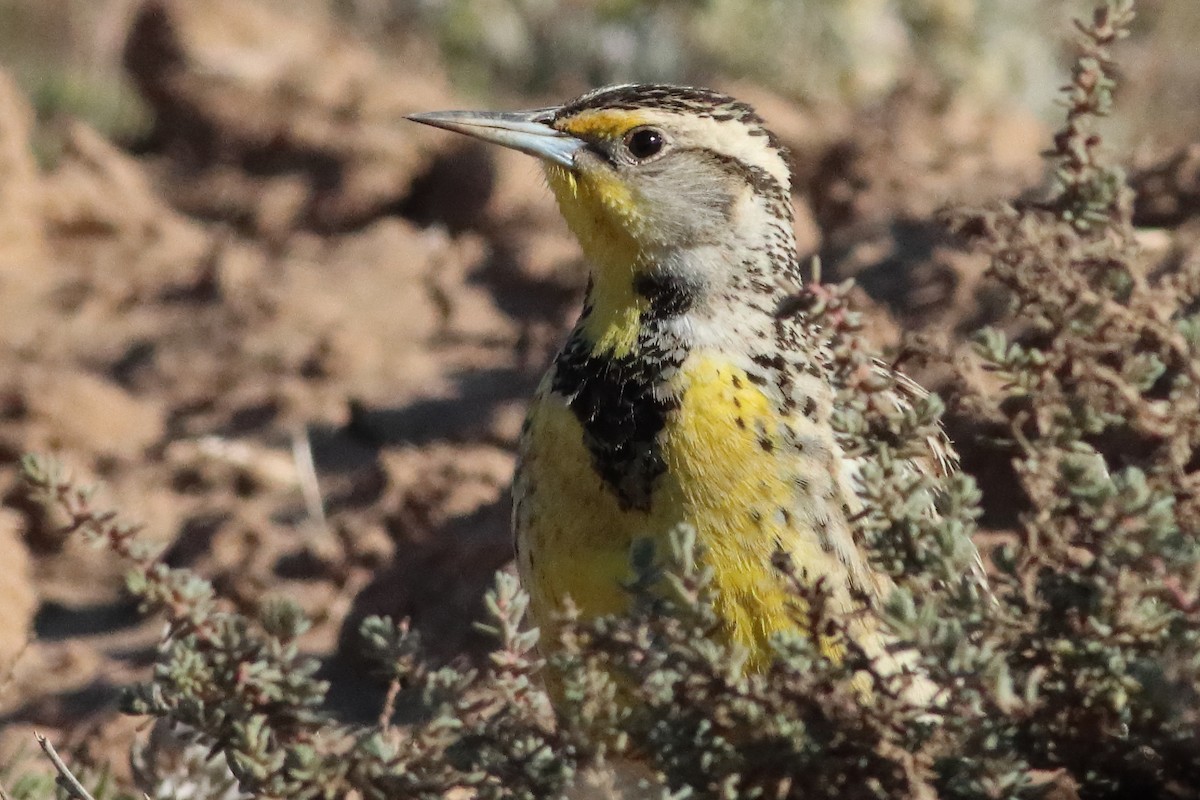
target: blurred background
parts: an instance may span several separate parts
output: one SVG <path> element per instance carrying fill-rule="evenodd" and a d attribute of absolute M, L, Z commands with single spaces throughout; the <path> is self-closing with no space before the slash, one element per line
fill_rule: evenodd
<path fill-rule="evenodd" d="M 299 26 L 308 22 L 335 26 L 400 71 L 417 63 L 443 70 L 462 97 L 504 100 L 532 96 L 561 98 L 594 86 L 627 81 L 706 83 L 744 79 L 798 101 L 860 104 L 874 102 L 917 73 L 981 99 L 1014 103 L 1044 115 L 1051 110 L 1073 18 L 1093 8 L 1087 0 L 985 2 L 968 0 L 565 0 L 260 0 L 254 3 L 200 3 L 187 33 L 205 41 L 212 68 L 235 78 L 263 77 L 272 60 L 304 56 L 295 30 L 275 28 L 267 19 L 272 12 Z M 62 114 L 82 117 L 105 133 L 128 140 L 146 131 L 150 112 L 121 63 L 130 24 L 146 7 L 139 0 L 0 1 L 0 59 L 31 97 L 41 122 Z M 1200 9 L 1193 3 L 1146 0 L 1139 3 L 1138 41 L 1125 57 L 1137 104 L 1128 106 L 1124 121 L 1133 135 L 1158 137 L 1168 128 L 1188 128 L 1196 123 L 1197 69 L 1189 46 L 1200 29 Z"/>
<path fill-rule="evenodd" d="M 80 477 L 105 483 L 100 498 L 139 522 L 170 564 L 197 569 L 236 607 L 251 609 L 275 593 L 294 597 L 315 619 L 303 646 L 323 658 L 345 714 L 373 715 L 381 688 L 362 678 L 353 641 L 358 619 L 370 612 L 412 617 L 437 656 L 471 655 L 480 644 L 471 626 L 483 587 L 510 561 L 508 483 L 525 402 L 578 309 L 585 270 L 532 161 L 401 121 L 416 110 L 547 105 L 605 83 L 645 79 L 711 85 L 753 103 L 793 152 L 798 239 L 806 253 L 822 256 L 826 279 L 857 278 L 871 336 L 886 351 L 906 328 L 955 344 L 994 315 L 997 299 L 981 281 L 984 263 L 945 235 L 938 210 L 1036 194 L 1046 179 L 1041 157 L 1061 114 L 1054 101 L 1071 59 L 1072 15 L 1089 12 L 1090 2 L 932 0 L 0 0 L 0 623 L 0 769 L 36 728 L 78 745 L 79 757 L 102 760 L 124 752 L 137 723 L 115 713 L 118 691 L 150 665 L 159 625 L 141 620 L 122 590 L 123 565 L 71 539 L 22 494 L 14 475 L 22 452 L 56 452 Z M 1152 184 L 1163 162 L 1200 197 L 1200 155 L 1191 146 L 1200 120 L 1200 3 L 1143 0 L 1135 36 L 1119 48 L 1125 81 L 1106 137 L 1136 178 Z M 999 532 L 1012 523 L 1003 471 L 971 457 L 969 421 L 950 415 L 951 430 L 986 490 L 984 527 Z M 1170 224 L 1172 205 L 1143 207 L 1142 224 Z M 937 364 L 917 376 L 938 387 Z M 1164 246 L 1147 230 L 1145 247 Z"/>

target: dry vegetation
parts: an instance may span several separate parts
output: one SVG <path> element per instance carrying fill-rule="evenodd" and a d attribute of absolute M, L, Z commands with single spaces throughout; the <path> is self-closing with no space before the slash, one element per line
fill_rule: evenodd
<path fill-rule="evenodd" d="M 1200 23 L 1177 2 L 1119 3 L 1086 24 L 1075 66 L 1057 62 L 1044 4 L 819 2 L 746 18 L 740 33 L 758 43 L 798 29 L 823 44 L 806 65 L 779 49 L 714 35 L 744 8 L 737 2 L 537 4 L 118 0 L 88 5 L 0 1 L 0 196 L 0 786 L 15 800 L 54 792 L 31 733 L 46 732 L 96 797 L 237 797 L 236 785 L 258 797 L 550 797 L 581 781 L 600 794 L 641 778 L 710 797 L 1195 798 L 1200 789 L 1200 144 L 1186 140 L 1200 70 L 1171 44 L 1192 41 Z M 945 692 L 939 721 L 908 704 L 897 680 L 873 675 L 875 702 L 865 707 L 852 680 L 861 660 L 833 666 L 802 640 L 780 642 L 776 667 L 749 680 L 729 668 L 737 656 L 707 642 L 706 576 L 693 570 L 686 532 L 668 559 L 633 553 L 635 610 L 627 618 L 566 626 L 563 654 L 544 664 L 520 623 L 524 599 L 508 577 L 507 487 L 524 401 L 575 311 L 584 271 L 532 163 L 398 122 L 411 110 L 552 102 L 591 82 L 633 76 L 712 82 L 755 103 L 795 155 L 798 240 L 822 262 L 825 284 L 807 300 L 835 339 L 846 445 L 875 458 L 872 505 L 861 526 L 903 585 L 891 613 Z M 963 458 L 964 476 L 915 482 L 889 459 L 943 418 Z M 941 395 L 899 417 L 855 376 L 880 351 Z M 967 531 L 988 554 L 997 603 L 964 589 L 958 539 Z M 1070 74 L 1064 109 L 1044 124 L 1033 112 Z M 566 689 L 556 724 L 539 685 L 549 670 Z M 909 496 L 938 491 L 941 519 L 912 513 Z M 821 615 L 820 588 L 807 590 L 815 624 L 837 637 L 841 621 Z"/>

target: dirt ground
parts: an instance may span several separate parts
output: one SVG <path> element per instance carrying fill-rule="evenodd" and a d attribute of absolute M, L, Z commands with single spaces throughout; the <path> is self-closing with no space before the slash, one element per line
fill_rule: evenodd
<path fill-rule="evenodd" d="M 123 59 L 155 120 L 148 135 L 119 147 L 79 122 L 61 128 L 61 153 L 52 167 L 39 166 L 32 143 L 32 106 L 10 77 L 0 78 L 0 537 L 0 761 L 34 728 L 95 749 L 126 740 L 135 727 L 114 712 L 119 688 L 146 673 L 160 623 L 142 620 L 122 590 L 123 564 L 60 533 L 19 490 L 16 462 L 25 452 L 54 452 L 80 477 L 104 483 L 102 498 L 144 526 L 169 563 L 197 569 L 233 604 L 250 609 L 273 593 L 295 598 L 316 620 L 303 646 L 327 658 L 347 715 L 371 714 L 377 686 L 336 677 L 353 668 L 355 624 L 366 613 L 411 617 L 440 656 L 472 651 L 479 646 L 470 626 L 491 575 L 510 561 L 508 484 L 525 400 L 578 308 L 584 268 L 533 163 L 524 156 L 488 150 L 400 119 L 407 112 L 464 106 L 428 53 L 381 55 L 329 24 L 231 1 L 147 3 L 133 14 Z M 979 204 L 1037 190 L 1049 131 L 1026 112 L 978 109 L 917 82 L 866 112 L 805 108 L 750 85 L 719 86 L 755 104 L 795 154 L 797 230 L 803 250 L 822 256 L 826 278 L 856 277 L 881 347 L 909 328 L 954 341 L 995 312 L 995 298 L 980 284 L 984 263 L 948 239 L 935 213 L 948 204 Z M 1147 212 L 1176 220 L 1198 191 L 1180 167 L 1158 174 L 1161 190 Z M 937 383 L 936 365 L 921 378 Z"/>

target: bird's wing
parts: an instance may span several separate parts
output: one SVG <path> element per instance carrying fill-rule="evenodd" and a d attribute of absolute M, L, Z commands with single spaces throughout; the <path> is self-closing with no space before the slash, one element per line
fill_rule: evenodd
<path fill-rule="evenodd" d="M 945 478 L 959 470 L 959 459 L 951 441 L 940 423 L 935 432 L 926 438 L 929 456 L 926 462 L 939 478 Z M 896 396 L 897 407 L 910 406 L 915 402 L 927 398 L 931 393 L 907 375 L 883 361 L 875 360 L 875 367 L 882 373 L 891 376 Z M 972 571 L 977 583 L 987 592 L 989 585 L 985 567 L 979 551 L 972 544 Z"/>

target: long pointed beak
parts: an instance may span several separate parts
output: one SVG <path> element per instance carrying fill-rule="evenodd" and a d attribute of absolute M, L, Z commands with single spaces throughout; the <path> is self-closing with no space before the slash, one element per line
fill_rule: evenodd
<path fill-rule="evenodd" d="M 554 109 L 540 109 L 532 111 L 504 112 L 447 111 L 407 115 L 407 119 L 456 132 L 523 152 L 568 168 L 573 168 L 573 156 L 584 144 L 580 139 L 555 129 L 542 120 L 548 118 Z"/>

